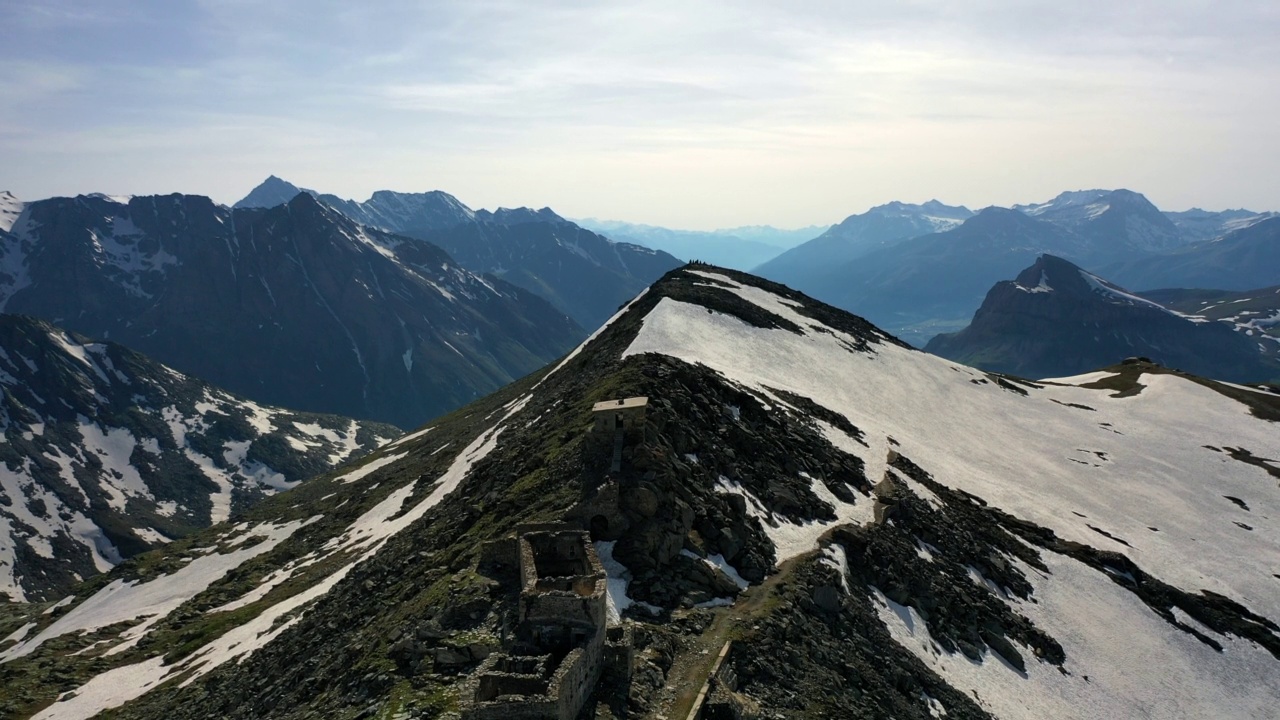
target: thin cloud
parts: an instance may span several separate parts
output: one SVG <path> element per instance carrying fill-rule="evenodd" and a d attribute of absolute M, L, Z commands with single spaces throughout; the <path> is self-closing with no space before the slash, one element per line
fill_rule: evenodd
<path fill-rule="evenodd" d="M 1068 187 L 1128 185 L 1175 209 L 1191 205 L 1280 207 L 1270 174 L 1280 157 L 1280 93 L 1272 79 L 1280 75 L 1280 7 L 1254 2 L 1018 2 L 1014 1 L 780 4 L 755 0 L 712 5 L 661 0 L 605 5 L 592 2 L 387 2 L 374 7 L 335 1 L 207 0 L 193 4 L 154 1 L 111 3 L 14 2 L 0 9 L 0 22 L 19 29 L 17 41 L 0 48 L 0 185 L 27 197 L 102 189 L 88 184 L 112 177 L 114 192 L 178 186 L 231 202 L 271 171 L 307 186 L 361 198 L 378 188 L 450 190 L 474 205 L 550 205 L 570 214 L 625 217 L 693 227 L 827 222 L 888 199 L 934 198 L 977 205 L 1041 199 Z"/>

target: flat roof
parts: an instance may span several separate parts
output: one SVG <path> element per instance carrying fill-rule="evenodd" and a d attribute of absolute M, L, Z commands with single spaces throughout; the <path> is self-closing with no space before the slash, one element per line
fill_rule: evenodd
<path fill-rule="evenodd" d="M 623 399 L 604 401 L 594 404 L 593 408 L 593 412 L 598 412 L 625 409 L 631 409 L 643 407 L 647 405 L 648 397 L 633 397 Z"/>

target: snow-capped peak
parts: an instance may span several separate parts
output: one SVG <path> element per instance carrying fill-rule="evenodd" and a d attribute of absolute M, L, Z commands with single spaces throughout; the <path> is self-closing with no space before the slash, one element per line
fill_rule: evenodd
<path fill-rule="evenodd" d="M 1032 216 L 1037 216 L 1051 210 L 1061 210 L 1066 208 L 1087 206 L 1095 203 L 1114 192 L 1113 190 L 1099 189 L 1068 191 L 1061 193 L 1047 202 L 1022 205 L 1015 205 L 1014 209 Z"/>

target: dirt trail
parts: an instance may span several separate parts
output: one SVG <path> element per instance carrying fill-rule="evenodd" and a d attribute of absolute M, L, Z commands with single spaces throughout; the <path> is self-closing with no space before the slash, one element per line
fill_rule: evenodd
<path fill-rule="evenodd" d="M 647 717 L 653 720 L 686 720 L 699 691 L 706 680 L 720 650 L 727 640 L 740 638 L 768 608 L 777 586 L 789 578 L 795 566 L 816 555 L 817 549 L 787 560 L 759 585 L 753 585 L 739 595 L 733 606 L 713 609 L 714 619 L 701 636 L 690 638 L 688 645 L 676 655 L 667 677 L 662 699 Z"/>

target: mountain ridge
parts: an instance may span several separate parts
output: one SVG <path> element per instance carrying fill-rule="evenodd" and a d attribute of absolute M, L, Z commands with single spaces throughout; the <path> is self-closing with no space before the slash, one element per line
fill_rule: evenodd
<path fill-rule="evenodd" d="M 454 408 L 536 368 L 570 348 L 584 331 L 540 298 L 500 280 L 467 272 L 437 246 L 358 225 L 304 192 L 286 204 L 267 209 L 228 209 L 200 196 L 137 197 L 124 204 L 87 196 L 30 203 L 0 247 L 0 309 L 38 316 L 87 335 L 122 342 L 162 362 L 259 401 L 287 407 L 377 419 L 409 427 Z"/>
<path fill-rule="evenodd" d="M 621 304 L 680 262 L 674 256 L 637 245 L 617 243 L 579 227 L 548 208 L 503 208 L 474 211 L 449 194 L 440 191 L 409 193 L 381 190 L 362 203 L 310 192 L 322 203 L 361 224 L 399 234 L 443 248 L 461 265 L 476 274 L 491 274 L 543 298 L 585 328 L 594 329 Z"/>

